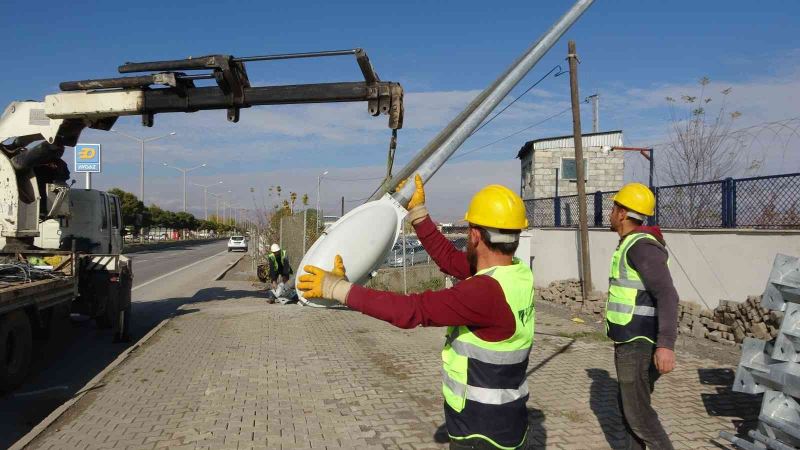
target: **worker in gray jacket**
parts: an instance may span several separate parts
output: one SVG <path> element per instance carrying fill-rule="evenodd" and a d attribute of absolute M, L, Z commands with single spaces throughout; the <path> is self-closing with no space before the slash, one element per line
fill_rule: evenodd
<path fill-rule="evenodd" d="M 638 183 L 631 183 L 624 186 L 614 197 L 614 205 L 610 214 L 611 229 L 619 234 L 620 241 L 612 257 L 606 313 L 606 328 L 608 337 L 615 343 L 615 363 L 619 388 L 619 404 L 627 432 L 626 449 L 673 449 L 672 445 L 651 404 L 651 396 L 657 379 L 675 368 L 674 346 L 677 336 L 678 295 L 669 272 L 666 244 L 659 228 L 643 226 L 644 220 L 655 212 L 655 197 L 648 187 Z"/>

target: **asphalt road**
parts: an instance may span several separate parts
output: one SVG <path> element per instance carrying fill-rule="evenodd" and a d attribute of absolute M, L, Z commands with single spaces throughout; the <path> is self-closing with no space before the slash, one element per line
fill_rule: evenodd
<path fill-rule="evenodd" d="M 15 390 L 0 397 L 0 448 L 7 448 L 82 387 L 130 345 L 135 342 L 161 321 L 175 313 L 180 306 L 191 302 L 196 295 L 227 266 L 240 257 L 242 253 L 227 253 L 225 241 L 214 241 L 209 243 L 195 244 L 158 250 L 146 250 L 129 254 L 134 263 L 133 301 L 131 319 L 131 343 L 113 343 L 111 330 L 99 330 L 92 321 L 76 317 L 60 329 L 58 334 L 45 342 L 37 342 L 32 370 L 26 383 Z M 210 293 L 204 291 L 204 299 Z"/>

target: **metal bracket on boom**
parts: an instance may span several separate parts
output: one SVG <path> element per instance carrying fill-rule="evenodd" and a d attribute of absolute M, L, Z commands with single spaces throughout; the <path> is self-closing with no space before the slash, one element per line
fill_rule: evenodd
<path fill-rule="evenodd" d="M 165 112 L 191 112 L 210 109 L 226 109 L 228 120 L 236 123 L 239 119 L 241 109 L 256 105 L 337 102 L 368 101 L 368 113 L 374 116 L 385 114 L 389 116 L 389 127 L 394 130 L 402 128 L 403 116 L 403 89 L 398 83 L 381 81 L 364 50 L 358 49 L 239 57 L 228 55 L 213 55 L 176 60 L 145 62 L 128 62 L 118 67 L 119 73 L 157 72 L 152 74 L 124 77 L 63 82 L 59 87 L 66 92 L 87 91 L 100 92 L 111 90 L 143 90 L 142 110 L 135 112 L 142 115 L 144 125 L 152 127 L 154 114 Z M 348 55 L 353 54 L 364 78 L 364 82 L 350 82 L 252 87 L 244 65 L 249 62 Z M 87 111 L 81 115 L 71 114 L 71 118 L 96 116 L 108 111 Z M 215 80 L 216 86 L 195 86 L 195 80 Z M 211 72 L 187 75 L 188 71 L 209 71 Z M 161 89 L 153 86 L 167 86 Z"/>

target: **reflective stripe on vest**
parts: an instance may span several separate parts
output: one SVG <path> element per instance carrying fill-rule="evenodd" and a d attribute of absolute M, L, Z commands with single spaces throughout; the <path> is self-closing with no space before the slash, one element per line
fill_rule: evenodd
<path fill-rule="evenodd" d="M 444 384 L 448 386 L 452 392 L 469 400 L 472 400 L 483 404 L 500 405 L 514 401 L 523 397 L 529 394 L 528 384 L 525 379 L 518 389 L 493 389 L 477 387 L 463 384 L 449 377 L 446 371 L 443 370 Z"/>
<path fill-rule="evenodd" d="M 655 307 L 645 306 L 634 306 L 625 304 L 617 303 L 609 303 L 607 309 L 610 311 L 636 315 L 643 316 L 657 316 L 657 310 Z"/>
<path fill-rule="evenodd" d="M 609 282 L 608 299 L 606 305 L 606 329 L 610 338 L 617 343 L 627 342 L 638 339 L 644 339 L 652 342 L 656 339 L 654 323 L 657 313 L 657 308 L 649 299 L 644 285 L 638 272 L 628 265 L 627 252 L 635 243 L 642 239 L 651 239 L 660 247 L 664 246 L 653 236 L 647 233 L 632 233 L 624 238 L 612 257 Z"/>
<path fill-rule="evenodd" d="M 533 339 L 535 312 L 533 302 L 533 276 L 529 268 L 514 258 L 512 265 L 495 267 L 481 271 L 476 274 L 493 277 L 500 285 L 506 301 L 514 316 L 515 330 L 511 337 L 499 342 L 483 341 L 466 326 L 449 327 L 442 355 L 443 363 L 443 393 L 447 404 L 446 413 L 449 435 L 455 440 L 474 437 L 480 438 L 499 448 L 515 448 L 524 439 L 527 429 L 527 413 L 523 401 L 529 393 L 525 375 Z M 468 411 L 463 413 L 467 402 L 471 402 Z"/>

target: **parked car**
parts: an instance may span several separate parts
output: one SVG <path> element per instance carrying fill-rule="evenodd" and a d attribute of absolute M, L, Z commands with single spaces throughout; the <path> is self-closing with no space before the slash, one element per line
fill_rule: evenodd
<path fill-rule="evenodd" d="M 235 250 L 241 250 L 246 252 L 248 249 L 246 238 L 243 236 L 230 236 L 227 246 L 228 252 Z"/>
<path fill-rule="evenodd" d="M 405 254 L 404 257 L 402 243 L 396 243 L 395 245 L 387 257 L 386 264 L 390 267 L 395 267 L 410 266 L 420 264 L 424 264 L 430 262 L 430 257 L 422 245 L 411 245 L 410 243 L 406 245 Z"/>

